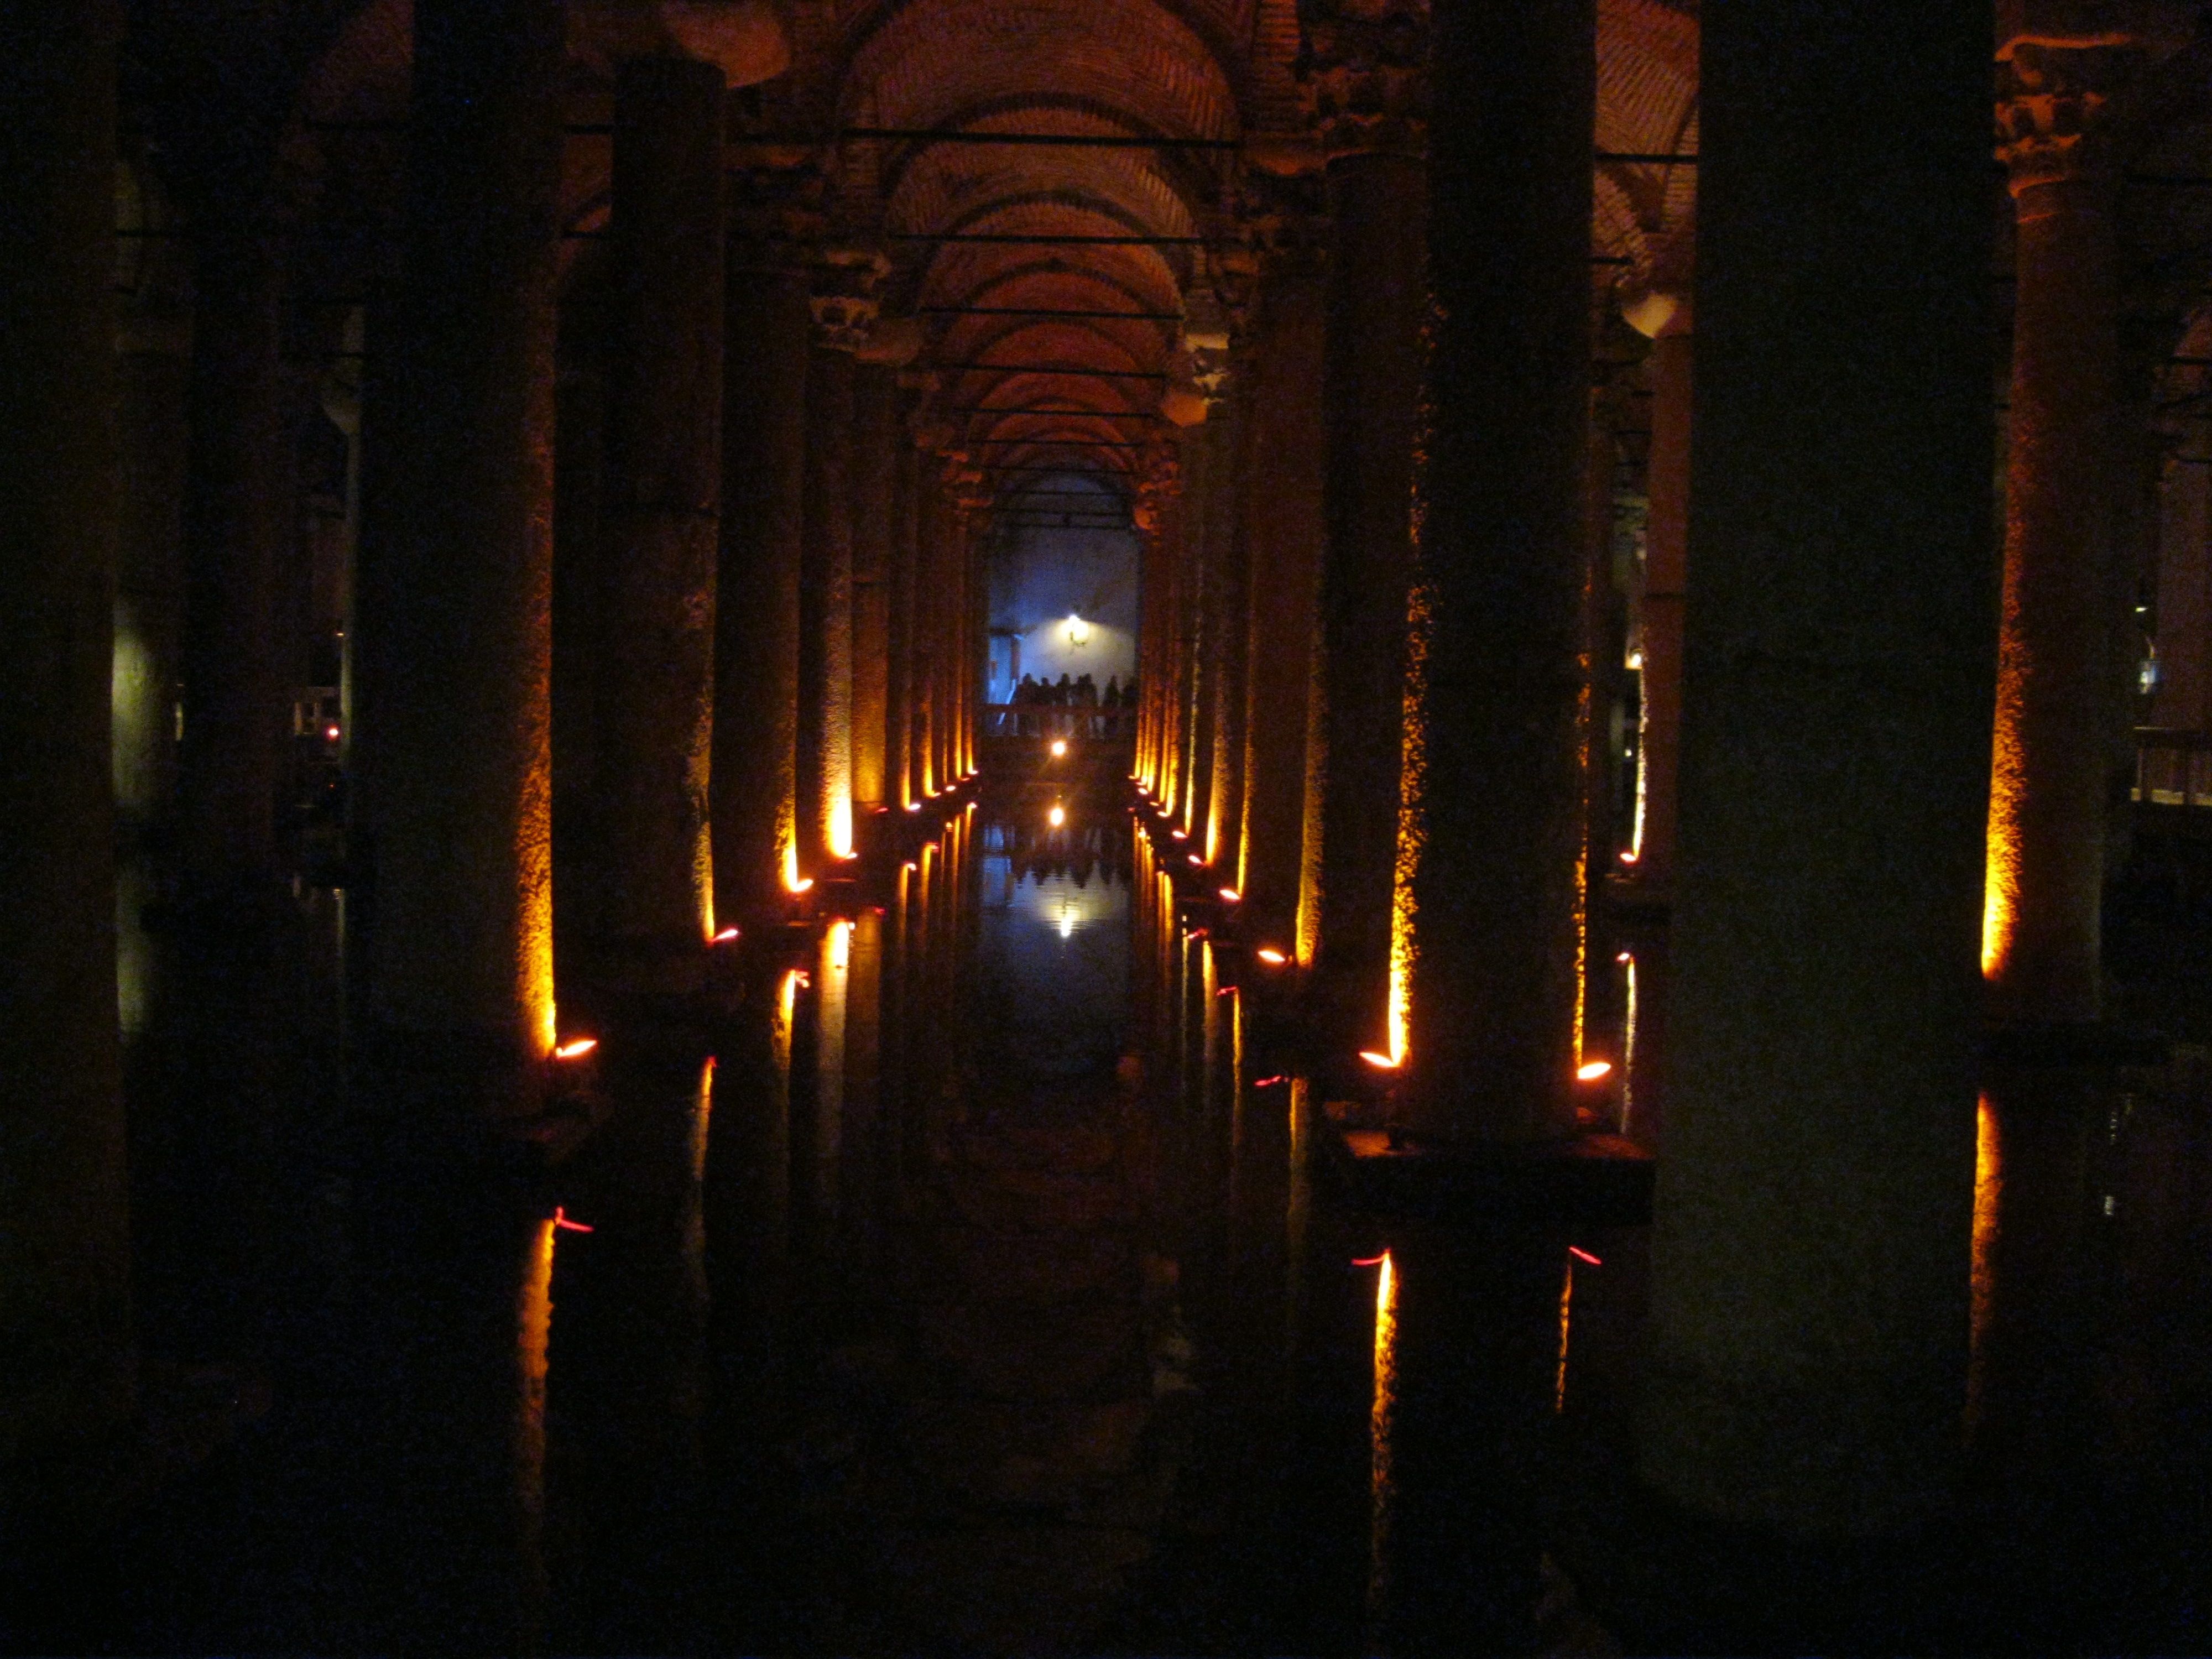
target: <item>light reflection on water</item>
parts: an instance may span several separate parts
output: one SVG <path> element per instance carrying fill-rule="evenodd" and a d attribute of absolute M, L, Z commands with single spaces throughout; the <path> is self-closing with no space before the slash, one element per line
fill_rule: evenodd
<path fill-rule="evenodd" d="M 1071 1076 L 1111 1070 L 1122 1048 L 1129 984 L 1129 887 L 1103 841 L 1111 831 L 1064 829 L 1034 836 L 995 822 L 985 826 L 981 850 L 979 975 L 981 1034 L 1000 1051 L 995 1060 L 1031 1077 Z"/>

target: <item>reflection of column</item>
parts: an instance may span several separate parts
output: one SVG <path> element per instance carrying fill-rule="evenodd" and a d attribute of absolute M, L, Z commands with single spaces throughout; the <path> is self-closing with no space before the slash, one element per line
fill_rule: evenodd
<path fill-rule="evenodd" d="M 811 316 L 804 269 L 779 261 L 782 215 L 749 213 L 733 231 L 727 264 L 721 554 L 718 583 L 715 711 L 711 798 L 716 914 L 723 922 L 755 918 L 773 910 L 795 867 L 799 580 L 804 477 L 805 411 Z"/>
<path fill-rule="evenodd" d="M 2158 726 L 2201 731 L 2212 725 L 2212 467 L 2168 459 L 2161 483 L 2156 617 L 2160 678 L 2153 719 Z"/>
<path fill-rule="evenodd" d="M 1668 295 L 1640 308 L 1629 319 L 1654 336 L 1645 366 L 1652 395 L 1644 577 L 1640 612 L 1641 651 L 1638 813 L 1633 848 L 1638 884 L 1661 895 L 1668 891 L 1674 868 L 1681 693 L 1681 658 L 1687 533 L 1693 343 L 1688 301 Z"/>
<path fill-rule="evenodd" d="M 1476 20 L 1462 9 L 1443 8 L 1435 22 L 1429 183 L 1430 352 L 1414 486 L 1414 559 L 1404 737 L 1404 809 L 1393 963 L 1392 1054 L 1408 1061 L 1412 1123 L 1436 1135 L 1522 1141 L 1573 1128 L 1584 805 L 1580 715 L 1588 680 L 1583 612 L 1588 563 L 1587 453 L 1590 309 L 1587 287 L 1596 59 L 1594 0 Z"/>
<path fill-rule="evenodd" d="M 1334 235 L 1327 289 L 1328 332 L 1324 379 L 1326 548 L 1320 588 L 1321 635 L 1308 787 L 1322 836 L 1307 896 L 1335 1037 L 1371 1046 L 1383 1038 L 1390 952 L 1393 875 L 1400 802 L 1400 757 L 1414 426 L 1422 371 L 1420 333 L 1425 306 L 1424 114 L 1425 27 L 1409 8 L 1373 19 L 1366 7 L 1316 7 L 1304 19 L 1310 64 L 1303 89 L 1326 151 Z"/>
<path fill-rule="evenodd" d="M 503 0 L 495 5 L 428 0 L 416 7 L 404 286 L 394 307 L 389 401 L 368 414 L 374 440 L 387 447 L 386 519 L 374 606 L 364 592 L 361 623 L 378 663 L 374 716 L 375 863 L 370 1013 L 386 1026 L 456 1039 L 495 1068 L 546 1053 L 554 1039 L 550 942 L 549 691 L 553 350 L 559 228 L 561 8 L 549 0 Z"/>
<path fill-rule="evenodd" d="M 1256 932 L 1287 951 L 1296 916 L 1304 848 L 1305 752 L 1316 616 L 1316 592 L 1322 538 L 1321 386 L 1324 333 L 1323 287 L 1317 261 L 1310 252 L 1304 262 L 1279 261 L 1261 289 L 1251 409 L 1253 473 L 1248 491 L 1252 564 L 1243 848 L 1237 884 Z"/>
<path fill-rule="evenodd" d="M 0 132 L 0 264 L 9 273 L 0 305 L 9 367 L 0 385 L 0 974 L 9 1012 L 0 1028 L 0 1132 L 9 1146 L 6 1214 L 0 1221 L 0 1345 L 10 1358 L 0 1390 L 0 1460 L 21 1469 L 30 1455 L 108 1428 L 130 1409 L 129 1218 L 118 1047 L 109 717 L 116 495 L 112 423 L 116 112 L 115 16 L 106 6 L 40 6 L 35 27 L 10 29 L 14 64 Z"/>
<path fill-rule="evenodd" d="M 890 608 L 896 497 L 894 471 L 896 463 L 896 371 L 880 364 L 862 364 L 856 368 L 853 465 L 853 587 L 852 798 L 857 807 L 884 805 L 890 793 L 886 763 Z"/>
<path fill-rule="evenodd" d="M 2106 562 L 2109 556 L 2118 366 L 2118 299 L 2110 176 L 2093 131 L 2122 56 L 2120 48 L 2093 45 L 2079 49 L 2024 41 L 2005 46 L 2012 86 L 2001 106 L 2016 216 L 2016 276 L 2004 567 L 1983 955 L 1995 1013 L 2012 1021 L 2090 1021 L 2098 1016 L 2104 838 Z"/>
<path fill-rule="evenodd" d="M 1975 945 L 1990 726 L 1988 18 L 1908 0 L 1778 0 L 1705 14 L 1698 234 L 1698 406 L 1690 555 L 1700 602 L 1688 612 L 1665 1153 L 1659 1161 L 1642 1474 L 1676 1504 L 1724 1520 L 1809 1533 L 1877 1533 L 1925 1512 L 1955 1455 L 1964 1392 L 1974 1152 Z M 1855 82 L 1856 115 L 1887 137 L 1844 192 L 1831 187 L 1827 102 L 1839 64 L 1881 65 Z"/>
<path fill-rule="evenodd" d="M 797 752 L 800 864 L 811 878 L 832 873 L 851 851 L 853 637 L 852 581 L 853 563 L 852 477 L 854 365 L 849 351 L 819 347 L 812 353 L 807 377 L 804 554 L 799 589 L 799 722 Z"/>
<path fill-rule="evenodd" d="M 602 822 L 603 942 L 616 982 L 641 989 L 679 990 L 696 981 L 714 915 L 708 812 L 720 474 L 724 296 L 721 148 L 724 82 L 715 64 L 649 58 L 619 66 L 614 133 L 612 221 L 617 277 L 596 714 L 601 729 L 594 753 Z"/>

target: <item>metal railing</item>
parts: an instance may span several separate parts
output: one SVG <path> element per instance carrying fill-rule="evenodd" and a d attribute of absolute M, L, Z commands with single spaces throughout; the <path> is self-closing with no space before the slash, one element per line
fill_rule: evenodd
<path fill-rule="evenodd" d="M 2189 808 L 2212 808 L 2212 732 L 2175 728 L 2139 727 L 2136 731 L 2136 766 L 2132 799 L 2141 804 Z"/>
<path fill-rule="evenodd" d="M 981 708 L 982 734 L 987 737 L 1082 740 L 1120 740 L 1134 735 L 1138 711 L 1130 708 L 1048 704 L 987 704 Z"/>

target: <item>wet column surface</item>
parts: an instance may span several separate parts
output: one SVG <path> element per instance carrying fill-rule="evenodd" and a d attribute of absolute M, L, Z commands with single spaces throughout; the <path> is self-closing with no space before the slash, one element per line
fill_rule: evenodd
<path fill-rule="evenodd" d="M 1698 402 L 1689 552 L 1698 597 L 1688 619 L 1666 1131 L 1656 1200 L 1652 1325 L 1641 1457 L 1645 1479 L 1690 1510 L 1791 1534 L 1881 1533 L 1926 1515 L 1952 1466 L 1964 1395 L 1967 1249 L 1973 1166 L 1972 1062 L 1980 994 L 1972 949 L 1981 877 L 1989 661 L 1986 27 L 1904 3 L 1837 13 L 1810 4 L 1709 12 L 1705 20 L 1698 268 Z M 1874 61 L 1861 112 L 1891 137 L 1840 195 L 1818 149 L 1820 87 Z"/>
<path fill-rule="evenodd" d="M 817 345 L 807 368 L 804 552 L 799 584 L 798 789 L 801 870 L 811 879 L 831 875 L 852 849 L 853 561 L 854 362 L 850 351 Z"/>
<path fill-rule="evenodd" d="M 608 472 L 595 754 L 603 826 L 600 977 L 624 990 L 678 994 L 696 986 L 714 909 L 708 811 L 722 451 L 724 265 L 722 149 L 723 76 L 716 65 L 669 58 L 626 62 L 617 72 L 612 218 L 617 277 L 607 446 Z"/>
<path fill-rule="evenodd" d="M 404 278 L 390 336 L 395 372 L 368 418 L 388 456 L 375 584 L 363 591 L 360 626 L 374 653 L 376 684 L 370 714 L 375 903 L 368 1013 L 381 1026 L 433 1041 L 450 1060 L 489 1067 L 495 1110 L 530 1110 L 533 1087 L 520 1070 L 553 1046 L 550 839 L 550 629 L 555 295 L 558 245 L 560 13 L 558 6 L 515 0 L 496 7 L 425 5 L 416 11 Z"/>
<path fill-rule="evenodd" d="M 10 1356 L 0 1392 L 0 1463 L 79 1441 L 118 1422 L 131 1407 L 130 1246 L 118 1045 L 109 710 L 115 571 L 115 445 L 112 429 L 117 17 L 106 8 L 52 4 L 9 26 L 7 50 L 15 58 L 0 133 L 0 325 L 9 343 L 0 381 L 0 490 L 10 505 L 0 524 L 0 987 L 9 1012 L 0 1042 L 0 1107 L 9 1147 L 0 1234 L 0 1340 Z M 6 1527 L 20 1548 L 26 1522 L 11 1516 Z"/>
<path fill-rule="evenodd" d="M 893 792 L 886 767 L 890 664 L 890 612 L 896 519 L 894 471 L 899 446 L 895 371 L 881 365 L 863 364 L 856 370 L 854 450 L 854 580 L 853 799 L 855 812 L 885 804 Z"/>
<path fill-rule="evenodd" d="M 2014 94 L 2001 106 L 2016 220 L 2016 283 L 2006 491 L 2004 569 L 1989 832 L 1984 965 L 1996 1018 L 2025 1024 L 2094 1021 L 2100 1013 L 2100 906 L 2104 878 L 2107 608 L 2105 600 L 2118 450 L 2118 301 L 2111 168 L 2097 112 L 2119 80 L 2126 56 L 2117 45 L 2084 39 L 2075 49 L 2039 37 L 2006 45 Z"/>
<path fill-rule="evenodd" d="M 1392 981 L 1411 1006 L 1392 1014 L 1391 1054 L 1406 1066 L 1408 1126 L 1442 1139 L 1534 1142 L 1574 1128 L 1584 818 L 1580 713 L 1589 675 L 1583 640 L 1590 306 L 1586 290 L 1596 57 L 1594 8 L 1563 0 L 1484 19 L 1455 10 L 1437 16 L 1433 40 L 1427 260 L 1433 295 L 1414 499 L 1413 557 L 1403 738 L 1403 823 L 1399 837 Z"/>
<path fill-rule="evenodd" d="M 799 580 L 810 309 L 806 276 L 774 240 L 781 218 L 772 208 L 779 187 L 764 183 L 765 203 L 733 199 L 725 340 L 725 387 L 748 390 L 728 399 L 724 410 L 722 538 L 717 592 L 714 755 L 710 795 L 716 916 L 722 925 L 763 920 L 781 906 L 787 866 L 795 850 Z"/>

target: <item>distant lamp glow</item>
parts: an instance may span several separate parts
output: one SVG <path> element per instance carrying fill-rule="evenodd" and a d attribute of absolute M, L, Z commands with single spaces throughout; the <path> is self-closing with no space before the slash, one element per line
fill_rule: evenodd
<path fill-rule="evenodd" d="M 1054 739 L 1049 745 L 1049 752 L 1054 758 L 1065 757 L 1067 752 L 1068 746 L 1066 739 Z"/>
<path fill-rule="evenodd" d="M 1086 645 L 1090 636 L 1090 625 L 1078 615 L 1071 612 L 1066 626 L 1066 634 L 1070 646 L 1079 648 Z"/>
<path fill-rule="evenodd" d="M 1049 809 L 1048 815 L 1048 823 L 1051 827 L 1059 828 L 1066 823 L 1066 813 L 1063 806 L 1056 804 Z"/>
<path fill-rule="evenodd" d="M 1273 947 L 1262 947 L 1255 953 L 1261 961 L 1271 966 L 1285 965 L 1288 959 L 1285 952 Z"/>
<path fill-rule="evenodd" d="M 1218 890 L 1219 897 L 1226 903 L 1234 904 L 1241 902 L 1241 893 L 1234 888 L 1224 886 Z"/>
<path fill-rule="evenodd" d="M 580 1037 L 557 1046 L 553 1051 L 555 1060 L 566 1060 L 578 1058 L 592 1051 L 599 1046 L 597 1039 L 589 1037 Z"/>
<path fill-rule="evenodd" d="M 327 740 L 335 741 L 340 737 L 340 729 L 338 726 L 333 724 L 325 726 L 324 735 Z"/>
<path fill-rule="evenodd" d="M 1578 1066 L 1576 1075 L 1578 1080 L 1584 1082 L 1595 1082 L 1609 1075 L 1613 1069 L 1612 1062 L 1601 1060 L 1587 1062 Z"/>

